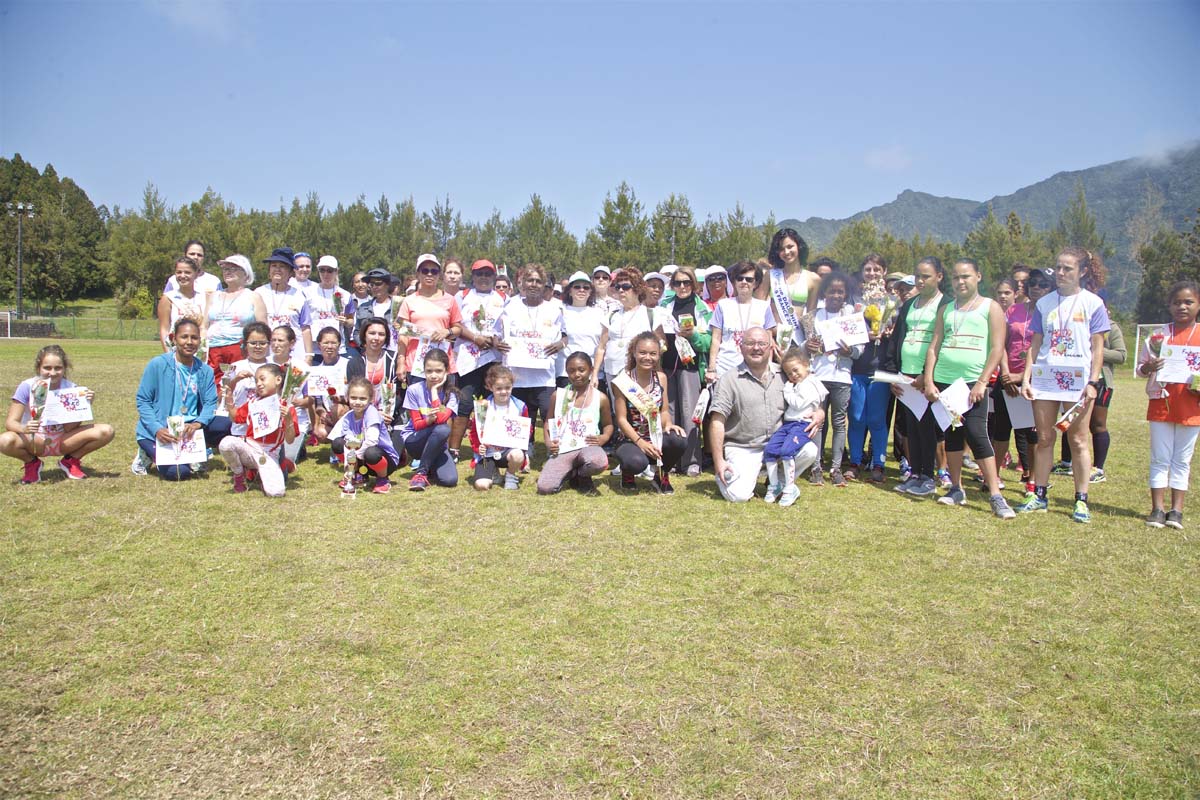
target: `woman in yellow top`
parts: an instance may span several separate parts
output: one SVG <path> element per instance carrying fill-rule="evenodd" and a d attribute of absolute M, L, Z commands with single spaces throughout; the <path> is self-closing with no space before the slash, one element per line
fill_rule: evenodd
<path fill-rule="evenodd" d="M 964 439 L 969 442 L 986 484 L 993 513 L 1002 519 L 1013 519 L 1015 514 L 1000 492 L 996 460 L 987 429 L 989 376 L 993 374 L 1003 357 L 1007 325 L 1005 316 L 999 304 L 979 294 L 980 271 L 975 261 L 963 257 L 954 264 L 951 275 L 954 300 L 942 308 L 936 320 L 924 367 L 924 393 L 931 404 L 939 402 L 940 393 L 960 379 L 969 385 L 969 409 L 945 431 L 945 445 L 952 486 L 937 502 L 948 505 L 965 505 L 966 501 L 961 482 Z"/>
<path fill-rule="evenodd" d="M 783 228 L 776 232 L 769 247 L 768 256 L 771 267 L 760 286 L 755 289 L 754 298 L 770 301 L 775 318 L 780 325 L 785 325 L 793 329 L 791 343 L 798 346 L 803 345 L 804 336 L 799 329 L 799 317 L 812 312 L 817 308 L 817 296 L 821 281 L 820 276 L 804 267 L 809 253 L 807 242 L 792 228 Z"/>

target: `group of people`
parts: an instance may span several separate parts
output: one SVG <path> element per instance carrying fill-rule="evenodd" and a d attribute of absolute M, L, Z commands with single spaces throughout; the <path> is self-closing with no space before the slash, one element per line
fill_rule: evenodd
<path fill-rule="evenodd" d="M 659 493 L 672 493 L 671 472 L 694 477 L 711 468 L 721 495 L 732 502 L 754 498 L 764 469 L 766 502 L 796 503 L 799 479 L 841 487 L 857 480 L 883 484 L 889 443 L 900 464 L 897 492 L 950 505 L 965 506 L 964 472 L 975 472 L 996 517 L 1047 511 L 1051 472 L 1069 473 L 1074 484 L 1073 520 L 1089 522 L 1088 486 L 1103 481 L 1113 366 L 1126 360 L 1125 346 L 1100 297 L 1106 270 L 1097 255 L 1072 246 L 1058 253 L 1053 269 L 1017 266 L 984 297 L 978 264 L 964 257 L 947 268 L 934 256 L 920 260 L 911 274 L 890 272 L 884 257 L 869 253 L 853 275 L 828 258 L 808 264 L 808 246 L 796 230 L 782 229 L 774 236 L 766 259 L 700 269 L 671 265 L 654 272 L 599 266 L 556 282 L 542 265 L 527 264 L 512 278 L 485 258 L 469 266 L 423 253 L 408 284 L 381 267 L 360 273 L 343 289 L 335 256 L 314 258 L 279 247 L 261 262 L 267 281 L 256 289 L 252 262 L 240 253 L 218 261 L 220 277 L 205 272 L 203 243 L 188 242 L 158 306 L 163 353 L 147 364 L 138 388 L 135 473 L 184 480 L 218 452 L 229 468 L 235 493 L 256 481 L 268 495 L 282 495 L 295 464 L 326 443 L 343 491 L 387 493 L 395 470 L 411 463 L 410 491 L 457 485 L 460 461 L 471 460 L 473 487 L 518 489 L 529 468 L 538 424 L 546 451 L 536 483 L 539 494 L 570 487 L 594 495 L 594 477 L 613 465 L 624 491 L 637 491 L 639 477 Z M 1185 280 L 1167 298 L 1172 322 L 1143 345 L 1137 364 L 1150 396 L 1152 526 L 1181 527 L 1190 460 L 1200 419 L 1199 395 L 1176 367 L 1178 352 L 1192 353 L 1200 290 Z M 22 383 L 13 398 L 0 451 L 26 463 L 23 483 L 37 482 L 44 457 L 57 455 L 68 477 L 85 478 L 79 458 L 113 440 L 112 427 L 94 423 L 43 424 L 39 415 L 45 391 L 69 387 L 67 354 L 53 344 L 38 353 L 34 377 Z M 1001 492 L 1012 436 L 1026 496 L 1013 509 Z M 1064 459 L 1054 464 L 1054 441 L 1064 431 Z"/>

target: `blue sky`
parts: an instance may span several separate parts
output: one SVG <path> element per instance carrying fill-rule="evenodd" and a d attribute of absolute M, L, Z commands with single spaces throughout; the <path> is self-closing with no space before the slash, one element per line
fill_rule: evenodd
<path fill-rule="evenodd" d="M 328 208 L 365 194 L 371 206 L 382 192 L 395 201 L 411 195 L 422 210 L 446 194 L 468 220 L 518 213 L 535 191 L 555 207 L 577 236 L 596 223 L 605 194 L 627 180 L 649 210 L 670 192 L 685 193 L 699 219 L 742 205 L 756 217 L 841 217 L 890 200 L 905 188 L 981 200 L 1065 171 L 1139 155 L 1150 156 L 1200 137 L 1200 2 L 932 3 L 408 3 L 44 2 L 0 2 L 0 155 L 14 155 L 74 178 L 96 203 L 137 207 L 147 180 L 174 206 L 195 200 L 209 185 L 240 207 L 272 208 L 315 190 Z"/>

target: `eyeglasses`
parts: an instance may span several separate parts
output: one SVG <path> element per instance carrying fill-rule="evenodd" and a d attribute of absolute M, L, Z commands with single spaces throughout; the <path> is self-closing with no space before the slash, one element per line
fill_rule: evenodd
<path fill-rule="evenodd" d="M 417 272 L 423 275 L 431 276 L 440 274 L 441 270 L 436 268 L 431 269 L 425 268 L 418 268 Z"/>
<path fill-rule="evenodd" d="M 627 291 L 633 289 L 633 283 L 621 283 L 619 284 L 614 284 L 613 288 L 619 291 Z"/>
<path fill-rule="evenodd" d="M 734 278 L 734 283 L 751 283 L 751 284 L 755 282 L 755 277 L 752 275 L 740 275 Z"/>
<path fill-rule="evenodd" d="M 670 282 L 672 287 L 676 287 L 691 286 L 693 283 L 693 281 L 689 279 L 675 280 L 674 279 Z"/>

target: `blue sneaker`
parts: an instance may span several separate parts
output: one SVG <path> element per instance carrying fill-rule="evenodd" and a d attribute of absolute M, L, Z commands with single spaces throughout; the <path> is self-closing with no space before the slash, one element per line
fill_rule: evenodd
<path fill-rule="evenodd" d="M 909 476 L 911 477 L 903 480 L 892 488 L 895 491 L 904 494 L 908 493 L 910 489 L 919 484 L 919 478 Z"/>
<path fill-rule="evenodd" d="M 919 498 L 923 498 L 931 496 L 935 493 L 937 487 L 935 481 L 931 478 L 918 478 L 914 478 L 914 485 L 910 487 L 906 492 L 910 495 Z"/>
<path fill-rule="evenodd" d="M 907 481 L 914 476 L 909 462 L 906 457 L 901 457 L 899 464 L 899 469 L 902 481 Z"/>
<path fill-rule="evenodd" d="M 1021 514 L 1028 513 L 1045 513 L 1048 509 L 1048 500 L 1040 499 L 1034 492 L 1029 492 L 1024 496 L 1023 501 L 1016 509 L 1016 512 Z"/>
<path fill-rule="evenodd" d="M 1072 517 L 1073 521 L 1086 524 L 1091 522 L 1090 512 L 1086 502 L 1081 500 L 1076 500 L 1074 510 Z"/>
<path fill-rule="evenodd" d="M 957 487 L 953 487 L 944 495 L 936 500 L 940 504 L 954 506 L 962 506 L 966 505 L 966 501 L 965 494 L 961 488 Z"/>

